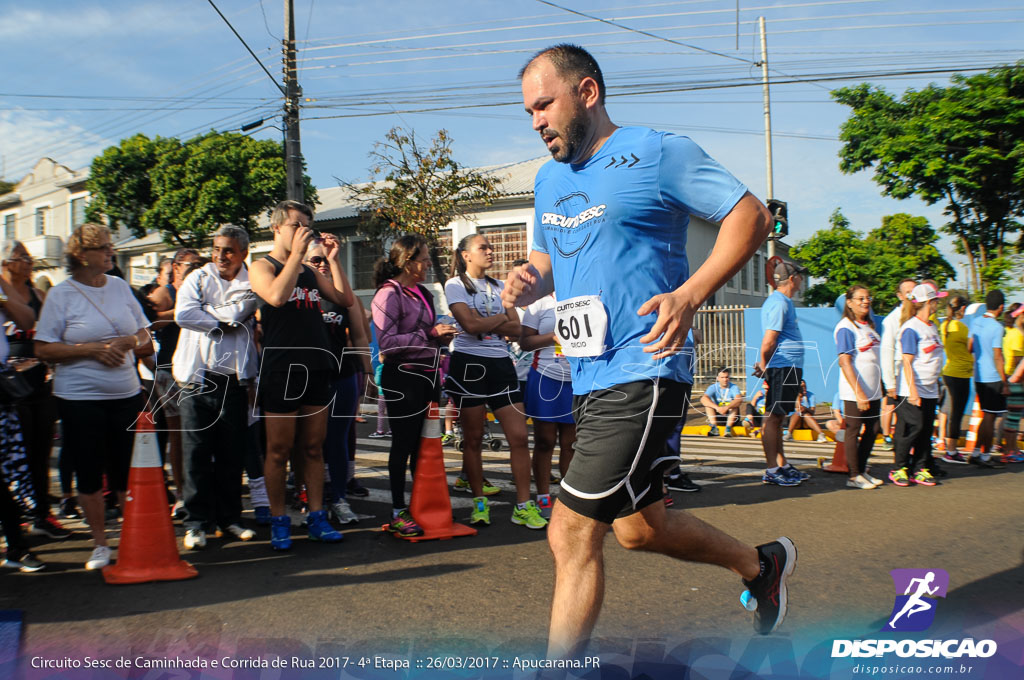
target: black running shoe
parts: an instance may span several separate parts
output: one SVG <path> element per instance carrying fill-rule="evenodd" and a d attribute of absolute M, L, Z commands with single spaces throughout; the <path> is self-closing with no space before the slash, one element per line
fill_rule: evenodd
<path fill-rule="evenodd" d="M 686 473 L 680 473 L 675 476 L 670 476 L 666 478 L 666 485 L 669 490 L 688 492 L 697 492 L 701 491 L 701 487 L 693 482 Z"/>
<path fill-rule="evenodd" d="M 752 581 L 742 581 L 756 601 L 756 609 L 754 617 L 754 629 L 760 634 L 766 635 L 775 631 L 785 618 L 788 603 L 787 580 L 794 570 L 797 562 L 797 551 L 792 541 L 786 537 L 781 537 L 775 541 L 757 547 L 760 560 L 765 566 L 765 572 Z"/>
<path fill-rule="evenodd" d="M 369 491 L 354 478 L 349 480 L 346 486 L 346 491 L 347 495 L 359 497 L 366 497 L 369 495 Z"/>

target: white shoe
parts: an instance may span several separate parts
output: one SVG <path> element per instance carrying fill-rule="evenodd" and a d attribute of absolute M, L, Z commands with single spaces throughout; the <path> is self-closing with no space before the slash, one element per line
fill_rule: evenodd
<path fill-rule="evenodd" d="M 793 441 L 793 438 L 791 434 L 787 432 L 783 437 L 782 440 L 786 442 Z"/>
<path fill-rule="evenodd" d="M 825 436 L 824 434 L 819 434 L 816 440 L 816 442 L 821 443 L 827 442 L 828 440 Z"/>
<path fill-rule="evenodd" d="M 197 550 L 205 548 L 206 544 L 206 535 L 204 531 L 199 529 L 188 529 L 183 540 L 184 547 L 189 550 Z"/>
<path fill-rule="evenodd" d="M 93 551 L 89 559 L 85 564 L 85 570 L 97 570 L 109 565 L 111 557 L 111 549 L 107 546 L 96 546 Z"/>
<path fill-rule="evenodd" d="M 869 481 L 861 474 L 856 477 L 848 480 L 846 484 L 847 487 L 863 489 L 873 489 L 877 487 Z"/>
<path fill-rule="evenodd" d="M 331 505 L 330 510 L 340 524 L 358 523 L 358 516 L 352 511 L 347 501 L 343 499 Z"/>
<path fill-rule="evenodd" d="M 248 541 L 253 539 L 256 535 L 255 531 L 245 528 L 238 524 L 232 524 L 223 529 L 223 533 L 229 534 L 242 541 Z"/>
<path fill-rule="evenodd" d="M 179 499 L 173 505 L 171 509 L 171 515 L 173 519 L 183 519 L 186 515 L 185 507 L 183 500 Z"/>
<path fill-rule="evenodd" d="M 876 487 L 881 486 L 884 484 L 883 480 L 874 477 L 870 475 L 866 472 L 859 475 Z"/>

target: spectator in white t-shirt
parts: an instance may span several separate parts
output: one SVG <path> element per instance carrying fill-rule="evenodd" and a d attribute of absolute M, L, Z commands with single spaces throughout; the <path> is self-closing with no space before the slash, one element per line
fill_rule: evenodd
<path fill-rule="evenodd" d="M 66 243 L 66 257 L 70 278 L 49 290 L 35 334 L 37 357 L 55 366 L 53 385 L 62 424 L 63 446 L 73 461 L 81 505 L 96 545 L 85 569 L 101 569 L 111 561 L 104 528 L 103 476 L 123 507 L 134 441 L 132 428 L 142 404 L 136 358 L 154 353 L 147 318 L 127 282 L 104 273 L 112 269 L 114 251 L 109 230 L 104 226 L 88 223 L 77 228 Z"/>

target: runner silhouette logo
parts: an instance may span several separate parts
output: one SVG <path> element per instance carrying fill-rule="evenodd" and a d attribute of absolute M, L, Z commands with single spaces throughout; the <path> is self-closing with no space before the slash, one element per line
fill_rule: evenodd
<path fill-rule="evenodd" d="M 882 630 L 910 632 L 926 630 L 933 623 L 938 597 L 946 597 L 949 581 L 949 573 L 941 569 L 895 569 L 890 572 L 893 580 L 896 593 L 894 605 L 887 624 Z"/>

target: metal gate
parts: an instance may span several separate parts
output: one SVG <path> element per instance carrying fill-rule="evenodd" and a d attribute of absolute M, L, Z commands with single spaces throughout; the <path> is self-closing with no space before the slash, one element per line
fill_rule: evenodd
<path fill-rule="evenodd" d="M 701 331 L 703 336 L 702 344 L 698 345 L 694 381 L 694 395 L 699 394 L 701 387 L 706 386 L 715 381 L 717 373 L 724 365 L 732 371 L 732 381 L 745 391 L 747 382 L 744 312 L 746 306 L 701 307 L 695 314 L 693 326 Z"/>

